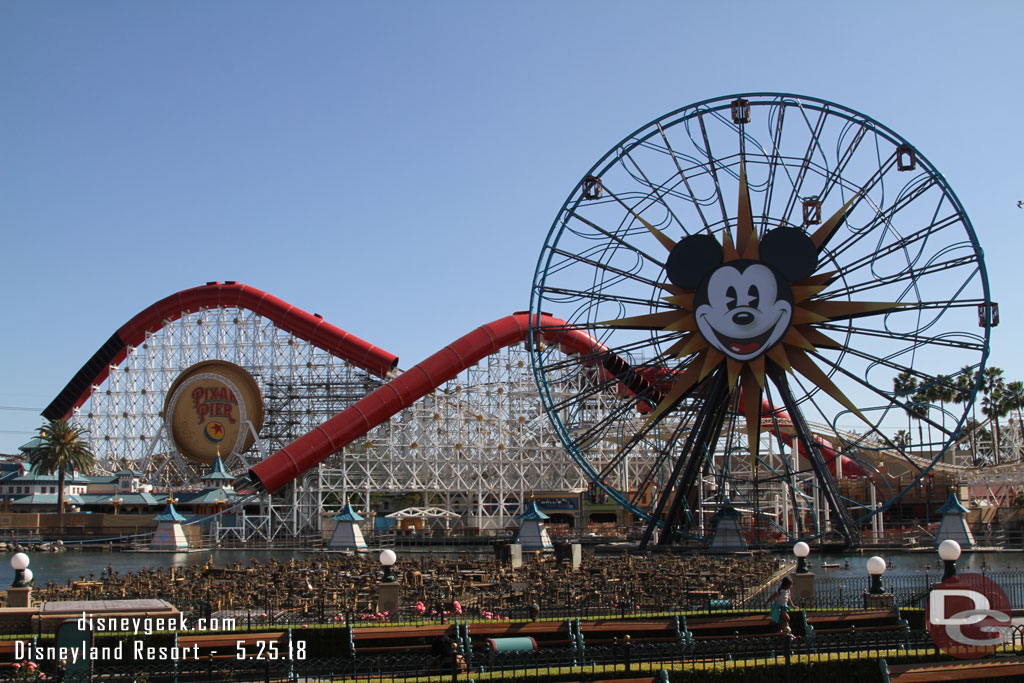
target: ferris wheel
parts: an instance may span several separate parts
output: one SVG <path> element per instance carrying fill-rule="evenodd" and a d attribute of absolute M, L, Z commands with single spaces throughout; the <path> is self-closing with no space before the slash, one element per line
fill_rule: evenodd
<path fill-rule="evenodd" d="M 904 138 L 863 114 L 825 100 L 786 94 L 756 93 L 711 99 L 676 110 L 640 128 L 615 145 L 580 180 L 558 213 L 539 258 L 531 295 L 531 320 L 545 312 L 564 320 L 566 334 L 585 332 L 594 340 L 590 352 L 565 353 L 558 343 L 532 344 L 531 356 L 544 407 L 566 448 L 595 485 L 648 522 L 641 546 L 708 535 L 707 517 L 729 504 L 740 510 L 755 541 L 815 539 L 857 544 L 863 524 L 896 502 L 952 450 L 971 407 L 995 320 L 981 248 L 966 213 L 940 173 Z M 872 491 L 870 500 L 851 494 L 851 474 Z M 909 416 L 922 426 L 908 439 Z M 557 339 L 557 331 L 546 325 L 544 339 Z"/>

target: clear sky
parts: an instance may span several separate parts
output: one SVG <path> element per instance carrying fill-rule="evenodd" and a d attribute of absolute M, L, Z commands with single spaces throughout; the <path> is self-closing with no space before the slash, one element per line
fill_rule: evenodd
<path fill-rule="evenodd" d="M 399 355 L 404 369 L 478 325 L 527 307 L 537 256 L 561 203 L 594 162 L 628 133 L 667 112 L 702 99 L 750 91 L 792 92 L 832 100 L 873 117 L 908 139 L 943 173 L 964 205 L 979 235 L 1003 323 L 994 331 L 992 360 L 1012 379 L 1024 379 L 1018 348 L 1024 298 L 1019 292 L 1024 190 L 1020 168 L 1024 114 L 1024 2 L 632 2 L 590 1 L 276 2 L 230 0 L 151 3 L 6 0 L 0 6 L 0 272 L 4 309 L 0 331 L 0 452 L 13 452 L 40 423 L 39 412 L 113 331 L 146 306 L 174 292 L 213 280 L 235 280 L 263 289 Z"/>

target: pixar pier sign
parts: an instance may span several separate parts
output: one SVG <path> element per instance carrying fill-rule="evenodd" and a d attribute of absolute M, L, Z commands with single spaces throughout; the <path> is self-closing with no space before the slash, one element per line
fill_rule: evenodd
<path fill-rule="evenodd" d="M 227 361 L 211 360 L 193 365 L 180 374 L 171 385 L 165 401 L 164 422 L 176 448 L 187 460 L 202 465 L 210 465 L 218 455 L 242 454 L 250 448 L 263 424 L 264 404 L 260 389 L 254 378 L 243 368 Z"/>

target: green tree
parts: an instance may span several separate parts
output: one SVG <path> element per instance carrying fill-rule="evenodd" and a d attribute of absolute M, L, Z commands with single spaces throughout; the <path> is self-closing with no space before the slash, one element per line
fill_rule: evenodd
<path fill-rule="evenodd" d="M 1000 428 L 999 419 L 1008 415 L 1011 409 L 1007 397 L 1006 384 L 1003 378 L 1004 373 L 1002 369 L 995 367 L 987 367 L 983 373 L 981 387 L 982 394 L 981 405 L 982 413 L 993 422 L 993 455 L 995 464 L 999 464 L 1001 460 L 1000 455 Z"/>
<path fill-rule="evenodd" d="M 95 457 L 86 438 L 89 431 L 82 427 L 72 425 L 64 419 L 50 421 L 38 429 L 40 445 L 30 453 L 30 464 L 37 473 L 47 475 L 58 472 L 58 508 L 63 525 L 66 474 L 70 471 L 88 473 L 94 464 Z"/>
<path fill-rule="evenodd" d="M 977 461 L 978 457 L 978 425 L 976 415 L 977 401 L 972 401 L 978 376 L 973 366 L 963 366 L 956 375 L 953 384 L 954 395 L 952 401 L 957 404 L 966 405 L 970 403 L 972 414 L 960 432 L 969 436 L 969 446 L 973 461 Z"/>
<path fill-rule="evenodd" d="M 904 409 L 908 417 L 908 432 L 912 427 L 911 420 L 915 418 L 920 420 L 928 415 L 928 408 L 927 404 L 922 403 L 918 394 L 919 390 L 918 379 L 909 371 L 903 371 L 893 379 L 893 393 L 904 401 Z M 924 444 L 923 430 L 919 420 L 918 426 L 919 430 L 919 443 Z"/>

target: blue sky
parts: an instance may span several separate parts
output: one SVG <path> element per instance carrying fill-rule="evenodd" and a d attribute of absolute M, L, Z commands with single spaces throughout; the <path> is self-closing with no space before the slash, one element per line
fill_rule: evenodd
<path fill-rule="evenodd" d="M 537 256 L 561 203 L 590 166 L 627 133 L 671 110 L 707 98 L 748 91 L 788 91 L 832 100 L 875 118 L 913 143 L 943 173 L 966 207 L 985 250 L 993 296 L 1000 304 L 1002 325 L 994 331 L 992 361 L 1014 379 L 1024 378 L 1016 341 L 1020 335 L 1019 256 L 1024 225 L 1021 132 L 1024 5 L 1017 2 L 729 2 L 269 2 L 224 0 L 216 3 L 12 2 L 0 3 L 0 229 L 4 259 L 0 275 L 5 307 L 0 350 L 0 452 L 12 452 L 40 422 L 39 413 L 9 408 L 43 408 L 112 332 L 141 309 L 171 293 L 212 280 L 235 280 L 261 288 L 399 355 L 405 369 L 479 324 L 527 307 Z"/>

